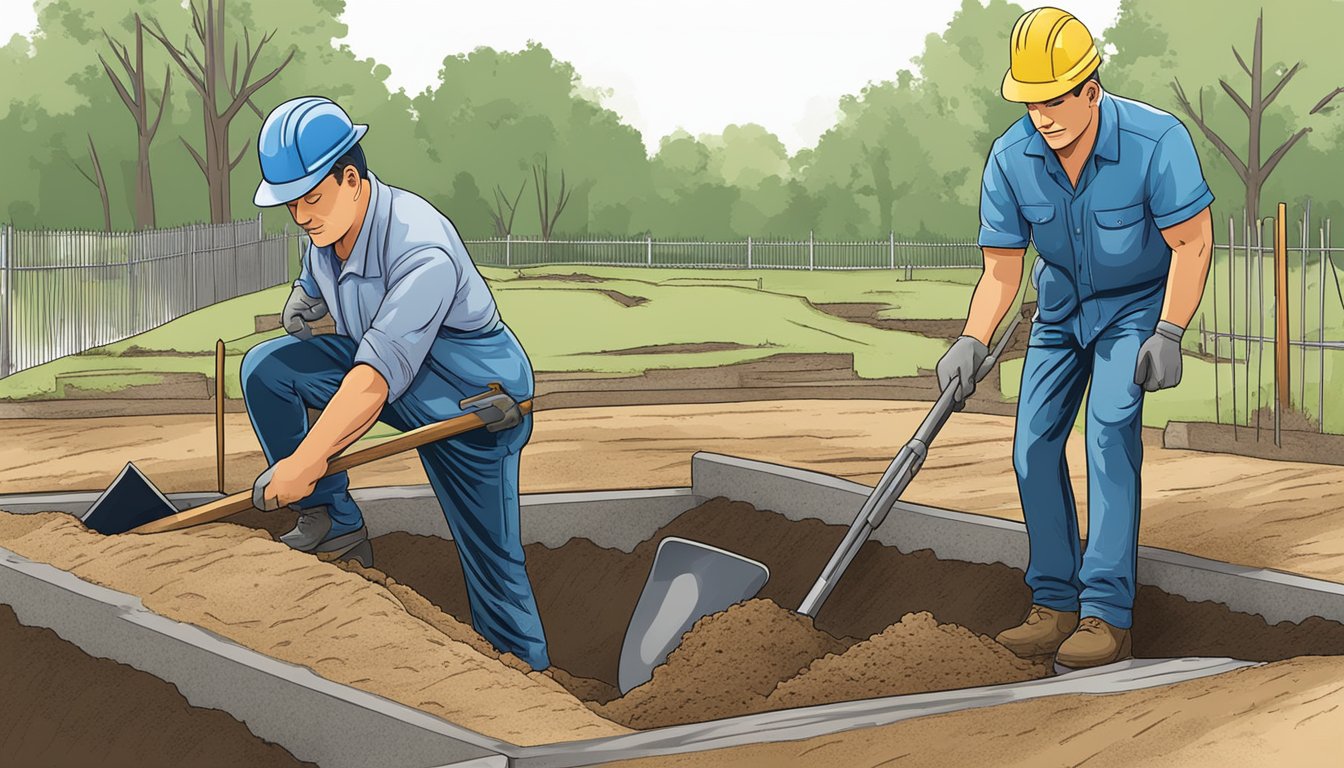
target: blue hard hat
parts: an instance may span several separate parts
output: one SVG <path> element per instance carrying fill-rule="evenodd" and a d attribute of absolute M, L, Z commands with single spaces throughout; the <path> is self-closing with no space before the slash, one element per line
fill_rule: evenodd
<path fill-rule="evenodd" d="M 258 139 L 258 153 L 262 179 L 254 196 L 254 203 L 260 207 L 279 206 L 300 198 L 317 186 L 339 158 L 359 141 L 367 131 L 368 125 L 354 125 L 341 107 L 325 97 L 305 96 L 285 102 L 274 109 L 262 125 Z"/>

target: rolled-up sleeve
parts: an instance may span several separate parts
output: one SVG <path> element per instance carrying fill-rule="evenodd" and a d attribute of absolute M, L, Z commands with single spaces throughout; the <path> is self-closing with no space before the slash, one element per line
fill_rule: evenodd
<path fill-rule="evenodd" d="M 1158 142 L 1150 161 L 1147 178 L 1147 190 L 1150 210 L 1156 225 L 1164 229 L 1186 221 L 1210 205 L 1214 198 L 1205 180 L 1191 136 L 1183 124 L 1177 123 L 1165 132 Z"/>
<path fill-rule="evenodd" d="M 991 153 L 987 160 L 982 181 L 980 208 L 980 227 L 978 241 L 979 247 L 1008 248 L 1025 248 L 1029 241 L 1029 233 L 1026 221 L 1022 217 L 997 154 Z"/>
<path fill-rule="evenodd" d="M 380 373 L 389 385 L 388 402 L 394 402 L 407 390 L 419 371 L 453 302 L 459 279 L 459 267 L 445 250 L 430 247 L 418 250 L 401 257 L 392 264 L 388 275 L 387 292 L 368 330 L 363 336 L 355 355 L 355 362 L 368 364 Z"/>

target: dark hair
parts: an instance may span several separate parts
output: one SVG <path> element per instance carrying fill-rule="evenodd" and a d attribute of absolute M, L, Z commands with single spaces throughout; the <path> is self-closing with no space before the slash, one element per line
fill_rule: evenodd
<path fill-rule="evenodd" d="M 334 163 L 330 174 L 339 180 L 343 177 L 345 167 L 353 166 L 361 179 L 367 179 L 367 165 L 365 156 L 359 144 L 355 144 Z"/>
<path fill-rule="evenodd" d="M 1100 88 L 1101 84 L 1099 74 L 1099 68 L 1094 70 L 1090 76 L 1071 91 L 1071 94 L 1076 97 L 1081 95 L 1082 91 L 1088 82 L 1096 82 Z"/>

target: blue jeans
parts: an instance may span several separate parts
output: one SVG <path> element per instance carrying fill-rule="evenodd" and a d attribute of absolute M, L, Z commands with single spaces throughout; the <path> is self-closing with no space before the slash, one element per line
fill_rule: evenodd
<path fill-rule="evenodd" d="M 525 566 L 519 528 L 518 454 L 531 435 L 532 419 L 529 414 L 519 426 L 493 433 L 480 429 L 418 449 L 425 470 L 455 539 L 470 603 L 473 628 L 500 651 L 514 653 L 538 671 L 550 665 L 541 621 Z M 286 336 L 262 342 L 247 353 L 242 364 L 242 384 L 247 411 L 269 464 L 292 454 L 309 430 L 308 408 L 325 408 L 353 363 L 358 344 L 351 337 L 329 334 L 302 340 Z M 415 380 L 403 395 L 383 408 L 379 420 L 402 432 L 461 414 L 459 400 L 483 392 L 491 381 L 498 381 L 517 401 L 532 397 L 532 371 L 523 350 L 507 327 L 498 322 L 486 330 L 470 333 L 441 332 Z M 312 494 L 295 505 L 302 509 L 328 505 L 333 523 L 332 536 L 363 526 L 362 514 L 349 493 L 346 472 L 322 479 Z"/>
<path fill-rule="evenodd" d="M 1013 456 L 1031 553 L 1025 579 L 1033 594 L 1033 602 L 1056 610 L 1080 611 L 1080 617 L 1097 617 L 1118 628 L 1130 628 L 1136 585 L 1136 563 L 1140 509 L 1140 468 L 1142 457 L 1142 388 L 1133 382 L 1139 346 L 1153 333 L 1157 309 L 1148 305 L 1122 315 L 1085 343 L 1077 311 L 1060 323 L 1034 322 L 1024 364 L 1017 416 Z M 1090 379 L 1085 432 L 1088 485 L 1088 534 L 1086 550 L 1080 552 L 1080 536 L 1065 447 Z"/>

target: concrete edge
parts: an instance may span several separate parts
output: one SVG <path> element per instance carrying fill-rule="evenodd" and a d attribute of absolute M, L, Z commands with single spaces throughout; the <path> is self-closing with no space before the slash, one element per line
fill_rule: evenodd
<path fill-rule="evenodd" d="M 872 699 L 770 712 L 703 723 L 682 725 L 587 741 L 521 748 L 510 764 L 519 768 L 575 768 L 623 760 L 696 752 L 754 744 L 794 741 L 856 729 L 882 726 L 919 717 L 1067 694 L 1109 694 L 1167 685 L 1259 665 L 1231 659 L 1206 658 L 1200 659 L 1139 659 L 1029 682 Z"/>
<path fill-rule="evenodd" d="M 73 574 L 0 548 L 0 601 L 12 606 L 22 624 L 49 628 L 95 657 L 112 659 L 174 684 L 192 706 L 222 710 L 245 724 L 258 737 L 286 747 L 298 759 L 334 767 L 383 766 L 401 768 L 439 766 L 449 761 L 495 757 L 516 749 L 513 745 L 488 737 L 385 698 L 324 679 L 307 668 L 270 658 L 198 627 L 163 617 L 146 609 L 139 598 L 84 581 Z"/>
<path fill-rule="evenodd" d="M 1151 585 L 1194 602 L 1213 601 L 1239 612 L 1259 615 L 1271 624 L 1284 621 L 1301 622 L 1313 616 L 1344 623 L 1344 584 L 1268 569 L 1248 567 L 1142 545 L 1138 554 L 1138 576 L 1141 585 Z M 807 470 L 700 451 L 692 456 L 692 491 L 702 498 L 726 496 L 774 511 L 794 520 L 810 518 L 847 527 L 871 490 L 868 486 Z M 1000 563 L 1025 571 L 1029 550 L 1024 523 L 906 502 L 898 502 L 885 524 L 872 535 L 875 540 L 907 552 L 928 548 L 939 558 L 982 563 Z"/>

